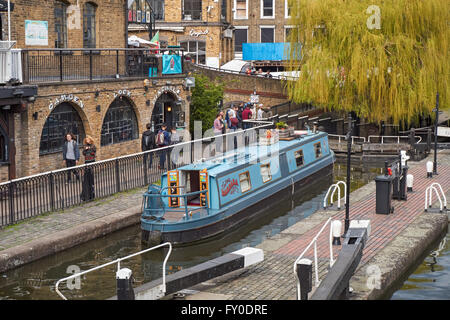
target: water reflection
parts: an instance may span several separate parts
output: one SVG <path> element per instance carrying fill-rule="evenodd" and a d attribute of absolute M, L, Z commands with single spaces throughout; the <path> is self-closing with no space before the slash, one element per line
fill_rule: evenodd
<path fill-rule="evenodd" d="M 170 274 L 247 246 L 256 246 L 266 239 L 282 231 L 321 208 L 324 195 L 330 185 L 339 180 L 345 180 L 346 170 L 345 165 L 335 164 L 334 177 L 328 176 L 320 179 L 308 188 L 308 192 L 299 192 L 293 196 L 288 192 L 277 201 L 268 205 L 263 214 L 238 228 L 228 231 L 224 234 L 193 245 L 174 248 L 167 264 L 167 273 Z M 0 275 L 0 299 L 59 299 L 54 287 L 57 280 L 71 275 L 67 271 L 75 266 L 82 270 L 86 270 L 145 249 L 140 241 L 140 226 L 136 225 L 54 255 L 23 266 Z M 115 278 L 116 266 L 112 265 L 83 276 L 80 280 L 80 289 L 69 290 L 65 282 L 61 284 L 59 290 L 69 299 L 104 299 L 114 296 L 116 288 Z M 136 286 L 160 277 L 162 273 L 162 264 L 168 249 L 159 249 L 130 259 L 121 263 L 121 267 L 130 268 L 133 272 Z M 352 191 L 373 180 L 375 176 L 381 173 L 381 168 L 352 168 L 351 175 L 352 182 L 350 187 Z"/>
<path fill-rule="evenodd" d="M 391 299 L 396 300 L 414 300 L 419 299 L 446 300 L 450 299 L 450 267 L 450 247 L 448 239 L 450 238 L 450 232 L 448 232 L 445 239 L 444 237 L 439 246 L 432 251 L 409 277 L 403 284 L 401 288 L 392 295 Z"/>

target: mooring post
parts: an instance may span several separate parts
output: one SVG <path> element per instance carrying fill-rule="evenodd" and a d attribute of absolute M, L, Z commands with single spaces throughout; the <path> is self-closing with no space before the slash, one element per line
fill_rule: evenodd
<path fill-rule="evenodd" d="M 312 288 L 312 262 L 310 259 L 304 258 L 303 259 L 299 260 L 297 264 L 297 276 L 299 280 L 300 286 L 300 290 L 301 291 L 296 294 L 300 294 L 300 300 L 308 300 L 308 293 L 311 292 Z"/>
<path fill-rule="evenodd" d="M 135 296 L 134 291 L 132 285 L 132 272 L 131 270 L 127 268 L 123 268 L 116 272 L 117 288 L 117 299 L 120 300 L 135 300 Z"/>

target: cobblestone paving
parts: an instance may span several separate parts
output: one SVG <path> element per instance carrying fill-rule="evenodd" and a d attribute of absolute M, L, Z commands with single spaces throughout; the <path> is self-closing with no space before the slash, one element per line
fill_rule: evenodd
<path fill-rule="evenodd" d="M 310 242 L 330 216 L 344 222 L 345 210 L 339 212 L 333 211 L 320 211 L 290 227 L 274 237 L 268 239 L 258 246 L 264 250 L 265 259 L 262 263 L 223 277 L 210 281 L 209 287 L 199 289 L 211 293 L 228 295 L 229 299 L 236 300 L 255 299 L 288 300 L 296 298 L 296 284 L 293 272 L 293 263 Z M 393 201 L 394 214 L 385 215 L 375 214 L 375 182 L 370 183 L 352 193 L 350 200 L 350 220 L 357 219 L 369 219 L 371 223 L 371 234 L 364 250 L 359 269 L 384 248 L 397 236 L 409 226 L 418 216 L 431 213 L 424 213 L 424 199 L 425 189 L 433 182 L 440 183 L 445 193 L 450 195 L 450 151 L 440 151 L 438 155 L 438 174 L 427 180 L 425 166 L 426 162 L 433 159 L 433 153 L 426 159 L 415 163 L 409 162 L 409 171 L 414 177 L 414 193 L 408 193 L 408 201 Z M 326 273 L 329 254 L 329 231 L 322 233 L 318 240 L 318 249 L 320 278 Z M 313 247 L 306 252 L 305 256 L 313 261 Z M 336 258 L 341 247 L 333 246 L 334 255 Z M 436 196 L 435 201 L 434 207 L 436 207 Z"/>
<path fill-rule="evenodd" d="M 142 195 L 146 188 L 140 188 L 120 193 L 113 196 L 87 203 L 79 206 L 66 209 L 63 211 L 52 212 L 25 220 L 17 224 L 0 229 L 0 250 L 2 250 L 23 244 L 32 240 L 76 226 L 86 222 L 90 221 L 115 213 L 122 211 L 131 207 L 139 205 L 142 201 Z"/>

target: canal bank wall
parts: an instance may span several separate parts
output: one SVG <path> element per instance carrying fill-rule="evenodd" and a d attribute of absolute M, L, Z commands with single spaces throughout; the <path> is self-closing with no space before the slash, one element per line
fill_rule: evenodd
<path fill-rule="evenodd" d="M 146 188 L 139 188 L 110 197 L 58 212 L 54 212 L 29 219 L 17 224 L 4 228 L 0 230 L 0 273 L 54 254 L 87 242 L 107 235 L 111 233 L 139 223 L 142 210 L 142 194 Z"/>

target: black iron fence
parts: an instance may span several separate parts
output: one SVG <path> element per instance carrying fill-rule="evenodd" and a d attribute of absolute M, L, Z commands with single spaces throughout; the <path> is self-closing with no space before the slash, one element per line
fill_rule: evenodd
<path fill-rule="evenodd" d="M 143 49 L 116 49 L 22 49 L 22 62 L 23 83 L 61 82 L 65 81 L 96 80 L 138 77 L 157 77 L 162 76 L 162 54 L 178 54 L 182 56 L 182 72 L 184 72 L 183 60 L 183 51 L 177 48 Z"/>
<path fill-rule="evenodd" d="M 217 156 L 216 149 L 220 148 L 223 153 L 244 146 L 255 143 L 259 133 L 273 127 L 272 122 L 251 122 L 252 128 L 215 136 L 186 142 L 140 153 L 48 172 L 0 183 L 0 227 L 14 224 L 22 220 L 48 212 L 61 210 L 81 204 L 85 202 L 103 198 L 120 192 L 146 186 L 159 181 L 162 173 L 166 171 L 195 161 L 199 159 L 205 159 Z"/>

